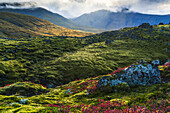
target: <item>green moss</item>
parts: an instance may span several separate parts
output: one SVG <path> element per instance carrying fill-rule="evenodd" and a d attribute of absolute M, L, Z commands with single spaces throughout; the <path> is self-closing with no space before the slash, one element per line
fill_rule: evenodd
<path fill-rule="evenodd" d="M 50 112 L 50 110 L 59 110 L 55 107 L 47 107 L 46 104 L 58 104 L 58 100 L 61 104 L 74 106 L 75 105 L 79 105 L 83 103 L 93 105 L 98 105 L 98 99 L 122 101 L 126 101 L 124 104 L 131 106 L 137 104 L 142 104 L 146 105 L 146 101 L 154 97 L 157 103 L 161 100 L 168 100 L 170 96 L 166 94 L 170 92 L 170 83 L 162 84 L 157 84 L 150 86 L 140 86 L 134 87 L 127 91 L 111 92 L 110 86 L 106 91 L 97 90 L 93 96 L 87 96 L 87 89 L 81 91 L 81 88 L 88 87 L 93 87 L 95 84 L 95 80 L 97 81 L 112 72 L 119 67 L 124 67 L 129 65 L 142 59 L 149 61 L 160 59 L 162 63 L 169 59 L 170 53 L 164 51 L 167 47 L 169 51 L 169 46 L 166 44 L 170 41 L 166 34 L 170 32 L 159 32 L 163 29 L 159 26 L 153 26 L 154 30 L 146 29 L 139 29 L 139 27 L 122 29 L 117 31 L 103 33 L 88 37 L 83 38 L 65 37 L 47 37 L 23 38 L 15 40 L 0 39 L 4 45 L 0 45 L 0 86 L 5 88 L 0 88 L 0 110 L 10 112 L 29 112 L 27 111 L 36 112 Z M 10 106 L 10 103 L 16 102 L 20 102 L 21 98 L 16 96 L 21 95 L 28 99 L 28 103 L 21 106 L 19 105 Z M 54 88 L 47 89 L 41 85 L 46 85 L 51 84 L 57 85 L 66 84 L 62 86 L 58 86 Z M 74 89 L 77 93 L 68 94 L 64 94 L 68 87 Z M 164 72 L 165 68 L 161 72 L 161 77 L 169 77 L 169 71 Z M 119 87 L 114 87 L 117 89 L 127 90 L 127 84 L 123 84 Z M 108 38 L 114 41 L 106 46 L 105 42 Z M 45 42 L 44 39 L 50 39 L 52 43 Z M 37 83 L 35 84 L 24 82 L 25 80 Z M 93 83 L 88 83 L 89 80 L 94 80 Z M 77 110 L 78 113 L 78 108 L 73 108 L 72 111 Z M 10 84 L 15 83 L 9 86 L 5 86 L 5 84 Z M 140 39 L 132 39 L 137 36 Z M 113 80 L 118 77 L 113 76 Z M 82 79 L 80 80 L 74 81 L 77 79 Z M 169 27 L 165 28 L 169 30 Z M 150 34 L 146 33 L 150 31 Z M 156 40 L 157 37 L 160 40 Z M 91 77 L 97 77 L 95 78 L 89 78 Z"/>
<path fill-rule="evenodd" d="M 0 94 L 3 95 L 12 95 L 16 94 L 24 96 L 30 96 L 38 94 L 44 93 L 48 91 L 45 87 L 42 86 L 37 84 L 34 84 L 26 82 L 19 82 L 12 84 L 13 85 L 6 86 L 2 88 L 0 88 Z"/>

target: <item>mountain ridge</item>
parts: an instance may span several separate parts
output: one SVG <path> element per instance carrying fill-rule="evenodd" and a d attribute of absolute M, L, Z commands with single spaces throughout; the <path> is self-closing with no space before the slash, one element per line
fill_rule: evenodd
<path fill-rule="evenodd" d="M 1 7 L 0 12 L 10 12 L 15 13 L 24 14 L 37 17 L 41 19 L 44 19 L 49 21 L 57 25 L 67 28 L 75 30 L 79 30 L 89 32 L 100 32 L 104 30 L 101 30 L 94 28 L 86 26 L 83 25 L 83 26 L 76 23 L 66 18 L 61 15 L 57 14 L 59 13 L 54 13 L 52 12 L 47 10 L 47 9 L 40 7 L 36 7 L 34 8 L 28 8 L 20 9 L 6 8 L 2 8 Z"/>
<path fill-rule="evenodd" d="M 112 12 L 108 10 L 100 10 L 98 11 L 97 11 L 82 15 L 76 18 L 72 19 L 75 22 L 84 25 L 86 25 L 100 29 L 102 28 L 106 30 L 115 30 L 126 27 L 133 27 L 138 26 L 143 23 L 150 23 L 152 25 L 156 24 L 156 25 L 162 22 L 167 23 L 169 23 L 170 21 L 170 14 L 168 15 L 160 15 L 148 14 L 144 14 L 136 12 L 127 12 L 123 11 L 119 12 Z"/>
<path fill-rule="evenodd" d="M 89 34 L 90 36 L 90 33 L 87 33 L 79 31 L 73 30 L 58 26 L 46 20 L 40 19 L 36 17 L 21 14 L 5 12 L 0 12 L 0 20 L 0 25 L 1 32 L 0 32 L 2 37 L 17 38 L 26 37 L 43 36 L 81 36 L 85 36 Z"/>

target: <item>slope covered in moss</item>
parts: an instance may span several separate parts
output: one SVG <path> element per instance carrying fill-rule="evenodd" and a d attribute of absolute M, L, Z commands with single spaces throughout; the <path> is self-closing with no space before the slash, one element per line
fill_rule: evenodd
<path fill-rule="evenodd" d="M 13 13 L 1 12 L 0 13 L 0 35 L 1 37 L 10 38 L 22 38 L 26 37 L 41 36 L 77 36 L 81 37 L 91 35 L 90 33 L 81 32 L 79 31 L 73 30 L 58 26 L 46 20 L 43 20 L 36 17 L 20 14 Z"/>
<path fill-rule="evenodd" d="M 9 95 L 7 96 L 16 94 L 19 95 L 26 96 L 30 96 L 37 95 L 43 93 L 48 92 L 47 88 L 44 87 L 44 86 L 36 84 L 29 82 L 16 82 L 18 83 L 10 84 L 5 85 L 5 87 L 1 87 L 0 92 L 1 95 Z"/>
<path fill-rule="evenodd" d="M 65 36 L 57 37 L 37 37 L 14 39 L 4 38 L 0 38 L 0 111 L 3 113 L 38 112 L 36 113 L 57 112 L 67 113 L 70 112 L 102 112 L 102 113 L 110 111 L 111 112 L 143 112 L 141 111 L 150 112 L 167 112 L 169 108 L 169 102 L 170 85 L 168 80 L 169 76 L 168 64 L 163 65 L 169 58 L 170 54 L 169 50 L 170 36 L 169 29 L 170 31 L 170 25 L 148 26 L 144 24 L 142 26 L 131 28 L 125 28 L 117 31 L 107 32 L 104 33 L 82 38 L 78 37 L 63 37 Z M 160 68 L 162 81 L 160 84 L 156 84 L 149 86 L 144 86 L 130 87 L 130 89 L 117 92 L 113 92 L 108 86 L 104 91 L 99 90 L 96 86 L 99 80 L 103 77 L 114 71 L 119 67 L 125 67 L 130 65 L 135 62 L 139 61 L 141 59 L 148 61 L 159 59 L 161 62 Z M 30 83 L 23 81 L 31 81 Z M 39 84 L 46 85 L 46 87 L 41 85 Z"/>
<path fill-rule="evenodd" d="M 37 113 L 52 112 L 60 112 L 64 113 L 75 112 L 80 112 L 84 113 L 89 112 L 101 112 L 103 113 L 107 111 L 113 112 L 126 112 L 130 111 L 134 113 L 138 111 L 139 112 L 145 111 L 152 112 L 156 111 L 167 112 L 168 110 L 169 93 L 170 91 L 169 87 L 170 85 L 169 83 L 161 84 L 157 84 L 150 86 L 140 86 L 132 88 L 131 87 L 129 91 L 113 92 L 109 91 L 109 92 L 98 90 L 97 90 L 89 95 L 89 93 L 88 95 L 89 89 L 94 89 L 100 78 L 107 75 L 103 75 L 95 77 L 84 79 L 77 80 L 64 85 L 49 89 L 49 92 L 38 95 L 35 94 L 30 97 L 24 96 L 21 94 L 10 95 L 10 96 L 1 95 L 0 98 L 1 103 L 0 104 L 0 109 L 2 113 L 8 112 L 10 113 L 14 112 L 18 113 L 23 112 L 33 112 Z M 33 86 L 32 83 L 16 83 L 12 85 L 16 88 L 19 84 L 23 84 L 28 85 L 31 87 Z M 10 86 L 6 86 L 2 88 L 0 88 L 0 93 L 4 88 L 6 89 Z M 40 85 L 34 84 L 37 88 L 38 89 Z M 45 90 L 46 88 L 44 87 L 40 87 Z"/>
<path fill-rule="evenodd" d="M 1 80 L 0 82 L 1 86 L 11 83 L 19 81 L 31 81 L 36 83 L 40 83 L 44 85 L 55 85 L 53 86 L 64 84 L 77 79 L 107 74 L 110 73 L 119 67 L 123 67 L 129 65 L 142 59 L 148 61 L 159 59 L 163 63 L 169 59 L 170 53 L 169 51 L 170 33 L 169 34 L 170 25 L 161 25 L 145 28 L 138 27 L 130 28 L 125 28 L 117 31 L 107 32 L 87 37 L 80 38 L 70 37 L 38 37 L 15 39 L 0 39 L 1 44 L 0 45 L 0 70 Z"/>

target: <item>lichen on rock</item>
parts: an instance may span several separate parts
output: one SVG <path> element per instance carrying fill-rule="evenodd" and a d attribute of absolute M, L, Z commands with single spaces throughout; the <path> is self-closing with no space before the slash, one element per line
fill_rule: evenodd
<path fill-rule="evenodd" d="M 130 88 L 128 87 L 134 87 L 140 85 L 151 85 L 162 82 L 160 80 L 160 70 L 159 72 L 158 66 L 160 62 L 159 60 L 156 60 L 151 63 L 148 63 L 142 60 L 137 63 L 138 64 L 133 64 L 130 66 L 121 71 L 116 71 L 118 72 L 110 76 L 105 76 L 100 79 L 97 85 L 98 88 L 102 89 L 108 85 L 111 87 L 112 87 L 113 91 L 122 90 L 122 89 L 125 90 Z M 121 86 L 123 85 L 124 87 Z"/>

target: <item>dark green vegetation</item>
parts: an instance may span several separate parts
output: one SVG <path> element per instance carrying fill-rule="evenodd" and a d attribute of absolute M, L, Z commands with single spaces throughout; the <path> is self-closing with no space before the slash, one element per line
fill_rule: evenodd
<path fill-rule="evenodd" d="M 101 29 L 109 30 L 118 29 L 126 27 L 132 27 L 137 26 L 143 23 L 150 23 L 152 25 L 158 24 L 162 22 L 166 23 L 167 25 L 170 21 L 170 15 L 154 15 L 144 14 L 133 12 L 128 12 L 124 11 L 120 12 L 113 12 L 106 10 L 98 10 L 100 11 L 93 12 L 89 14 L 85 14 L 81 16 L 74 19 L 72 20 L 75 22 L 79 24 L 86 25 L 96 28 Z"/>
<path fill-rule="evenodd" d="M 168 104 L 170 88 L 170 83 L 152 85 L 147 87 L 143 86 L 132 88 L 127 92 L 123 91 L 114 93 L 109 91 L 109 88 L 106 92 L 98 90 L 88 96 L 89 91 L 92 91 L 99 79 L 105 75 L 112 72 L 119 67 L 124 67 L 129 65 L 142 59 L 146 61 L 150 61 L 158 59 L 163 63 L 170 57 L 170 49 L 169 45 L 170 41 L 170 25 L 150 26 L 146 24 L 141 25 L 143 26 L 131 28 L 126 28 L 115 31 L 98 34 L 81 38 L 82 37 L 54 36 L 43 36 L 16 38 L 11 39 L 7 38 L 0 38 L 0 95 L 0 111 L 9 113 L 30 112 L 50 112 L 50 110 L 54 112 L 59 112 L 59 109 L 65 109 L 66 112 L 70 111 L 83 112 L 86 108 L 88 112 L 92 112 L 95 110 L 99 111 L 113 109 L 124 110 L 122 111 L 127 112 L 127 107 L 134 108 L 134 105 L 146 106 L 147 110 L 159 110 L 166 111 Z M 57 85 L 66 84 L 64 85 L 48 89 L 39 84 L 48 86 L 51 84 Z M 161 72 L 161 76 L 169 76 L 169 71 L 167 72 Z M 23 82 L 25 81 L 30 81 L 33 83 Z M 109 105 L 108 102 L 114 102 Z M 82 80 L 75 80 L 80 79 Z"/>
<path fill-rule="evenodd" d="M 47 88 L 44 87 L 39 84 L 33 84 L 30 82 L 31 83 L 27 82 L 19 82 L 15 83 L 11 85 L 7 85 L 3 88 L 0 89 L 0 95 L 9 95 L 7 96 L 16 94 L 18 95 L 27 96 L 31 96 L 39 94 L 48 92 Z"/>
<path fill-rule="evenodd" d="M 127 107 L 132 108 L 138 105 L 143 106 L 147 106 L 145 107 L 147 108 L 143 107 L 137 108 L 142 111 L 143 108 L 147 109 L 148 110 L 156 110 L 157 112 L 161 109 L 162 113 L 164 108 L 166 112 L 166 108 L 168 105 L 169 96 L 168 92 L 170 92 L 170 88 L 169 90 L 170 85 L 169 83 L 163 84 L 158 84 L 146 87 L 147 86 L 141 86 L 136 88 L 132 88 L 127 92 L 121 92 L 117 93 L 109 92 L 105 92 L 98 90 L 95 94 L 88 96 L 87 93 L 89 88 L 94 86 L 97 82 L 102 76 L 97 76 L 99 77 L 79 80 L 71 82 L 68 84 L 54 88 L 52 88 L 48 89 L 48 93 L 45 93 L 40 95 L 36 95 L 29 97 L 25 96 L 21 96 L 17 93 L 14 95 L 7 96 L 3 95 L 0 96 L 0 109 L 2 113 L 7 113 L 5 112 L 11 113 L 16 112 L 14 113 L 29 112 L 40 113 L 40 112 L 44 113 L 48 112 L 67 113 L 72 112 L 83 113 L 81 112 L 86 113 L 85 111 L 90 112 L 95 112 L 92 110 L 102 111 L 102 110 L 106 111 L 110 109 L 114 110 L 115 109 L 122 110 L 127 113 Z M 23 84 L 21 88 L 27 88 L 27 89 L 32 87 L 38 89 L 42 89 L 46 90 L 47 89 L 36 84 L 32 85 L 32 83 L 20 82 L 21 83 L 16 83 L 10 86 L 7 86 L 3 88 L 0 88 L 0 90 L 5 90 L 11 87 L 15 89 L 20 85 L 18 84 Z M 71 89 L 72 93 L 66 93 L 67 89 Z M 33 89 L 29 90 L 33 94 L 32 90 Z M 13 91 L 9 91 L 10 93 Z"/>
<path fill-rule="evenodd" d="M 80 37 L 90 35 L 90 33 L 87 33 L 78 31 L 65 28 L 58 26 L 46 20 L 43 20 L 32 16 L 17 14 L 14 13 L 0 12 L 0 36 L 6 38 L 6 37 L 11 38 L 22 38 L 26 37 L 43 36 L 78 36 Z"/>
<path fill-rule="evenodd" d="M 127 28 L 116 31 L 111 32 L 107 32 L 97 35 L 87 37 L 83 38 L 61 37 L 44 37 L 24 38 L 12 40 L 4 39 L 0 39 L 1 42 L 0 47 L 0 69 L 1 79 L 0 83 L 2 86 L 6 84 L 11 83 L 18 81 L 25 81 L 25 80 L 43 84 L 44 85 L 50 84 L 52 83 L 56 85 L 64 84 L 77 79 L 107 74 L 110 73 L 119 67 L 124 67 L 129 65 L 142 59 L 149 61 L 160 59 L 163 63 L 169 58 L 170 54 L 169 50 L 170 48 L 168 45 L 170 41 L 170 34 L 169 30 L 170 25 L 160 25 L 158 26 L 153 26 L 153 28 L 142 28 L 138 27 L 132 28 Z"/>
<path fill-rule="evenodd" d="M 34 8 L 22 9 L 18 9 L 2 8 L 1 7 L 0 12 L 9 12 L 23 14 L 37 17 L 41 19 L 47 20 L 57 25 L 67 28 L 71 29 L 84 31 L 89 32 L 101 32 L 104 30 L 101 30 L 94 28 L 84 25 L 80 25 L 60 15 L 56 13 L 53 13 L 43 8 L 39 7 L 40 8 Z"/>

